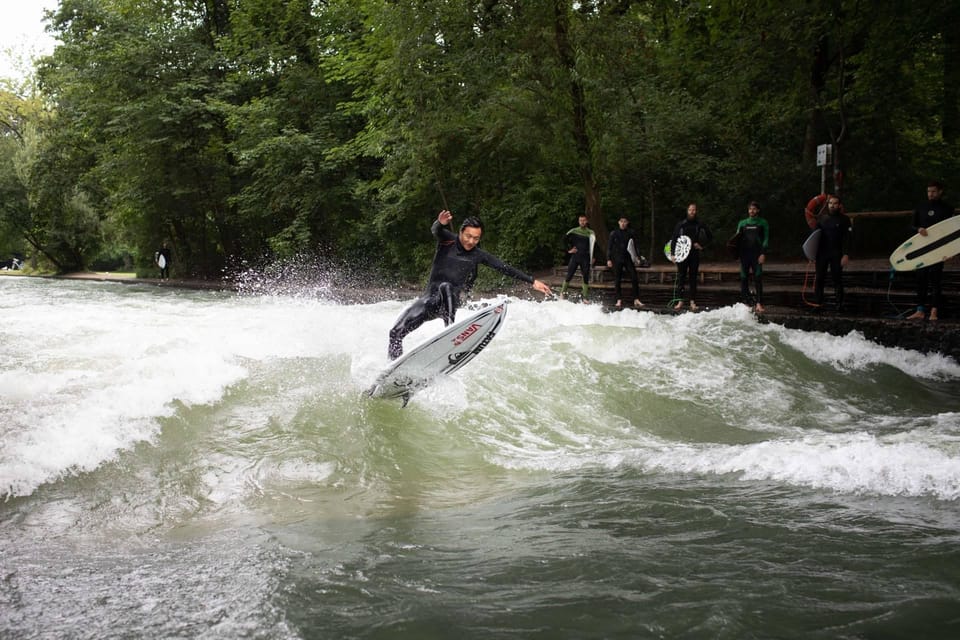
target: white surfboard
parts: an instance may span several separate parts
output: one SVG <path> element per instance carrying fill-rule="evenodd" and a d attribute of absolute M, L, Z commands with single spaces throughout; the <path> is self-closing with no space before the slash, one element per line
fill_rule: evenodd
<path fill-rule="evenodd" d="M 926 236 L 916 234 L 901 244 L 890 256 L 890 262 L 893 268 L 898 271 L 910 271 L 942 262 L 960 253 L 960 216 L 954 216 L 928 227 Z"/>
<path fill-rule="evenodd" d="M 816 227 L 810 234 L 802 246 L 803 253 L 807 260 L 812 262 L 816 261 L 822 230 Z"/>
<path fill-rule="evenodd" d="M 492 340 L 506 316 L 507 301 L 489 306 L 465 320 L 453 324 L 437 335 L 395 360 L 378 378 L 367 394 L 375 398 L 403 398 L 405 407 L 413 393 L 430 385 L 440 376 L 448 375 L 463 366 L 477 355 Z"/>
<path fill-rule="evenodd" d="M 164 256 L 165 255 L 159 254 L 157 260 L 157 264 L 160 269 L 164 269 L 166 266 L 166 260 Z"/>

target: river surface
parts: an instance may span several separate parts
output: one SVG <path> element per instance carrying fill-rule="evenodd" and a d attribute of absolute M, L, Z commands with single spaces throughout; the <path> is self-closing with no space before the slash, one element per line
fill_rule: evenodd
<path fill-rule="evenodd" d="M 678 316 L 629 311 L 605 314 L 598 306 L 514 301 L 497 339 L 468 366 L 413 398 L 408 407 L 362 395 L 386 362 L 386 334 L 405 302 L 346 305 L 323 300 L 320 290 L 254 295 L 186 291 L 162 287 L 0 276 L 0 634 L 1 638 L 410 638 L 960 638 L 960 364 L 949 358 L 878 346 L 853 333 L 842 338 L 758 323 L 743 305 Z M 407 338 L 408 349 L 443 328 L 434 320 Z"/>

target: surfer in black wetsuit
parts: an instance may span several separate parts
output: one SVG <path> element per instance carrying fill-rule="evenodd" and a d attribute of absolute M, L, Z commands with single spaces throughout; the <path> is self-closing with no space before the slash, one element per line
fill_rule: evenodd
<path fill-rule="evenodd" d="M 633 305 L 638 308 L 643 307 L 643 303 L 639 299 L 639 291 L 638 278 L 634 259 L 639 241 L 635 230 L 629 227 L 629 219 L 625 216 L 621 216 L 618 221 L 618 228 L 609 235 L 607 253 L 608 257 L 607 266 L 612 269 L 615 286 L 616 308 L 622 308 L 622 281 L 624 270 L 630 277 L 633 296 Z M 633 243 L 632 254 L 630 246 L 631 241 Z"/>
<path fill-rule="evenodd" d="M 942 277 L 944 265 L 942 261 L 934 264 L 917 269 L 916 291 L 917 295 L 917 310 L 907 318 L 923 320 L 926 316 L 932 321 L 938 321 L 938 309 L 942 304 Z M 928 201 L 917 208 L 914 213 L 912 227 L 915 233 L 926 236 L 928 227 L 952 217 L 955 213 L 954 208 L 942 200 L 944 185 L 938 181 L 931 181 L 927 188 L 927 195 Z M 926 307 L 927 303 L 928 287 L 931 291 L 931 301 L 928 317 Z"/>
<path fill-rule="evenodd" d="M 679 311 L 683 308 L 684 287 L 689 276 L 689 306 L 692 311 L 696 311 L 698 307 L 695 301 L 699 276 L 700 254 L 711 235 L 709 229 L 697 217 L 698 209 L 696 203 L 689 203 L 685 217 L 677 223 L 671 240 L 670 251 L 673 256 L 676 248 L 677 242 L 681 236 L 688 236 L 691 242 L 691 248 L 686 259 L 677 265 L 676 290 L 675 295 L 676 303 L 672 309 Z"/>
<path fill-rule="evenodd" d="M 163 241 L 160 249 L 155 252 L 155 261 L 160 271 L 160 279 L 163 280 L 169 279 L 169 272 L 171 261 L 171 252 L 166 241 Z M 163 263 L 161 266 L 160 258 L 163 257 Z"/>
<path fill-rule="evenodd" d="M 561 297 L 566 298 L 569 285 L 578 267 L 582 275 L 581 302 L 587 303 L 588 299 L 591 268 L 593 264 L 593 254 L 595 239 L 595 232 L 588 227 L 588 217 L 581 214 L 578 218 L 578 226 L 573 228 L 566 234 L 564 239 L 568 249 L 569 261 L 566 276 L 561 287 Z"/>
<path fill-rule="evenodd" d="M 550 286 L 504 263 L 496 257 L 478 248 L 483 229 L 482 221 L 475 217 L 469 217 L 464 220 L 457 236 L 443 227 L 454 218 L 448 210 L 442 210 L 430 230 L 437 239 L 437 247 L 426 291 L 397 320 L 389 335 L 388 357 L 392 360 L 398 358 L 403 352 L 402 340 L 410 333 L 429 320 L 442 318 L 446 327 L 454 321 L 457 309 L 460 305 L 460 296 L 471 289 L 476 278 L 478 265 L 483 264 L 504 274 L 531 284 L 534 289 L 547 295 L 552 294 Z"/>
<path fill-rule="evenodd" d="M 838 311 L 842 306 L 844 292 L 842 270 L 849 262 L 849 251 L 852 235 L 852 224 L 850 218 L 844 214 L 840 198 L 831 194 L 827 200 L 827 211 L 819 214 L 817 218 L 817 228 L 822 231 L 816 257 L 816 280 L 815 291 L 817 306 L 823 306 L 826 275 L 828 268 L 831 273 L 835 291 L 835 306 Z"/>

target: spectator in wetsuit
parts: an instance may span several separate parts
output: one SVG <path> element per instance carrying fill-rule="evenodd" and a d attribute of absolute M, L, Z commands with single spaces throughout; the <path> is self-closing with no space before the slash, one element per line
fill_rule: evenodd
<path fill-rule="evenodd" d="M 593 261 L 593 252 L 595 241 L 595 236 L 593 230 L 588 228 L 588 219 L 586 215 L 580 215 L 578 219 L 578 226 L 570 230 L 565 236 L 565 241 L 568 248 L 567 252 L 570 257 L 566 276 L 561 287 L 561 297 L 566 297 L 568 287 L 578 267 L 580 269 L 583 281 L 582 288 L 582 302 L 587 303 L 588 299 L 590 276 L 590 271 Z"/>
<path fill-rule="evenodd" d="M 917 309 L 908 319 L 924 319 L 927 315 L 927 309 L 928 289 L 930 293 L 929 321 L 938 321 L 938 310 L 942 305 L 942 277 L 944 266 L 942 261 L 938 263 L 917 269 Z M 919 206 L 914 212 L 912 227 L 915 233 L 926 236 L 928 227 L 952 217 L 955 213 L 954 208 L 942 200 L 944 185 L 938 181 L 930 181 L 927 188 L 927 202 Z"/>
<path fill-rule="evenodd" d="M 769 241 L 769 227 L 767 221 L 759 216 L 760 208 L 756 201 L 751 201 L 748 206 L 748 217 L 740 221 L 737 228 L 739 241 L 741 293 L 744 303 L 753 307 L 756 313 L 764 313 L 763 301 L 762 270 Z M 750 272 L 753 272 L 754 282 L 756 292 L 755 299 L 751 296 L 748 284 Z"/>
<path fill-rule="evenodd" d="M 852 236 L 852 223 L 849 217 L 845 215 L 839 197 L 830 194 L 827 200 L 827 210 L 818 215 L 816 228 L 820 229 L 821 233 L 816 258 L 816 280 L 815 293 L 817 306 L 823 306 L 827 269 L 831 272 L 835 292 L 835 303 L 837 311 L 841 309 L 844 293 L 842 271 L 849 261 L 849 252 Z"/>
<path fill-rule="evenodd" d="M 622 308 L 622 291 L 621 282 L 624 269 L 629 274 L 631 282 L 633 295 L 633 305 L 638 308 L 644 306 L 639 297 L 638 277 L 633 257 L 629 249 L 629 245 L 632 241 L 635 253 L 639 242 L 635 229 L 629 228 L 629 220 L 625 215 L 618 219 L 618 228 L 611 233 L 608 240 L 607 256 L 608 256 L 607 266 L 612 269 L 615 286 L 616 308 Z"/>
<path fill-rule="evenodd" d="M 166 241 L 163 241 L 160 249 L 155 254 L 155 261 L 160 271 L 160 279 L 163 280 L 169 279 L 169 272 L 171 261 L 171 252 Z M 162 267 L 159 265 L 161 255 L 164 259 L 164 263 Z"/>
<path fill-rule="evenodd" d="M 437 240 L 437 246 L 426 292 L 401 314 L 389 334 L 388 356 L 392 360 L 398 358 L 403 352 L 403 338 L 427 321 L 442 318 L 446 327 L 452 323 L 460 303 L 460 296 L 471 289 L 476 278 L 478 265 L 483 264 L 509 276 L 532 284 L 534 289 L 545 294 L 552 294 L 548 285 L 504 263 L 496 257 L 478 248 L 483 228 L 482 222 L 476 217 L 469 217 L 464 220 L 457 235 L 444 228 L 452 219 L 452 214 L 446 210 L 442 210 L 430 229 Z"/>
<path fill-rule="evenodd" d="M 676 226 L 671 241 L 670 250 L 671 256 L 675 254 L 676 244 L 679 238 L 683 236 L 689 237 L 691 242 L 691 249 L 686 259 L 677 264 L 677 289 L 675 295 L 678 300 L 674 306 L 674 310 L 681 310 L 683 306 L 684 289 L 689 276 L 689 306 L 692 311 L 696 311 L 698 307 L 695 301 L 699 277 L 700 256 L 705 244 L 709 240 L 711 235 L 708 229 L 697 217 L 697 207 L 696 203 L 689 203 L 686 215 Z"/>

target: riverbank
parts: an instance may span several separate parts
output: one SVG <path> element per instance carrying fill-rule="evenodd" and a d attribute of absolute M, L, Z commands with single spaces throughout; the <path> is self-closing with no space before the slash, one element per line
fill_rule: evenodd
<path fill-rule="evenodd" d="M 769 304 L 759 320 L 803 331 L 815 331 L 840 336 L 855 332 L 878 344 L 930 353 L 940 353 L 960 362 L 960 322 L 950 317 L 935 322 L 902 320 L 896 317 L 870 317 L 855 313 L 826 312 L 818 313 L 810 307 Z M 163 280 L 137 277 L 130 273 L 83 272 L 60 275 L 29 276 L 6 271 L 7 276 L 32 277 L 114 283 L 255 294 L 271 292 L 268 285 L 258 286 L 243 282 L 185 279 Z M 352 283 L 342 286 L 331 284 L 322 288 L 322 297 L 342 304 L 367 304 L 391 300 L 405 300 L 417 297 L 422 290 L 418 285 L 406 284 L 389 287 L 357 286 Z M 708 282 L 700 288 L 710 292 L 702 297 L 709 303 L 700 306 L 703 311 L 738 303 L 740 294 L 732 288 L 713 286 Z M 642 310 L 662 314 L 676 314 L 662 299 L 670 293 L 654 296 L 654 291 L 647 285 L 642 287 L 647 304 Z M 524 299 L 539 300 L 543 297 L 522 283 L 508 286 L 487 293 L 509 295 Z M 613 295 L 609 285 L 594 287 L 593 300 L 607 311 L 615 312 Z M 560 284 L 551 272 L 536 275 L 556 288 Z M 798 290 L 791 293 L 798 295 L 802 292 Z"/>

